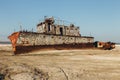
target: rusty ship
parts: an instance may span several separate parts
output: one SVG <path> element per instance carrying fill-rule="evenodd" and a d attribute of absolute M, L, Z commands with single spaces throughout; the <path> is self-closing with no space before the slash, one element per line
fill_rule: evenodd
<path fill-rule="evenodd" d="M 59 49 L 57 50 L 66 49 L 74 49 L 89 48 L 93 48 L 94 46 L 94 37 L 88 36 L 81 36 L 80 32 L 79 27 L 78 27 L 73 24 L 66 25 L 58 23 L 56 23 L 56 19 L 53 17 L 45 17 L 44 20 L 37 24 L 37 30 L 36 32 L 24 31 L 25 30 L 21 31 L 21 30 L 17 32 L 14 32 L 9 36 L 8 37 L 10 40 L 11 41 L 14 54 L 18 54 L 25 53 L 36 50 L 49 49 Z"/>

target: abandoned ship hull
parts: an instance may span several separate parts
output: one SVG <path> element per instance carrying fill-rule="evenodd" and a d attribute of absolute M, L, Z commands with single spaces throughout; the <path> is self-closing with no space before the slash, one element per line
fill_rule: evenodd
<path fill-rule="evenodd" d="M 64 50 L 77 49 L 83 49 L 87 48 L 86 49 L 95 47 L 94 46 L 94 44 L 92 43 L 80 43 L 78 44 L 65 44 L 55 45 L 57 44 L 53 45 L 43 45 L 29 46 L 16 46 L 16 51 L 15 49 L 14 54 L 28 53 L 29 52 L 39 50 Z"/>
<path fill-rule="evenodd" d="M 93 41 L 94 43 L 94 39 L 93 37 L 77 36 L 68 36 L 54 35 L 44 34 L 32 32 L 16 32 L 12 34 L 9 37 L 9 38 L 11 41 L 14 53 L 15 54 L 19 54 L 28 52 L 36 50 L 49 49 L 58 49 L 56 50 L 65 49 L 74 49 L 89 48 L 93 48 L 94 46 Z"/>

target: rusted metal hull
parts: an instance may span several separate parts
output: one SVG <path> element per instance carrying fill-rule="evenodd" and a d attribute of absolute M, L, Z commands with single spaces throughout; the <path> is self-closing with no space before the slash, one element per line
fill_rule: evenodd
<path fill-rule="evenodd" d="M 94 48 L 94 43 L 82 43 L 80 44 L 67 44 L 53 45 L 45 45 L 31 46 L 16 46 L 16 51 L 15 49 L 14 54 L 28 53 L 29 52 L 39 50 L 64 50 L 77 49 L 83 49 Z"/>
<path fill-rule="evenodd" d="M 25 53 L 32 51 L 38 50 L 49 49 L 54 49 L 58 50 L 63 49 L 74 49 L 89 48 L 93 48 L 94 46 L 94 38 L 92 37 L 83 37 L 73 36 L 69 36 L 53 35 L 44 34 L 29 32 L 16 32 L 12 34 L 8 37 L 11 41 L 13 49 L 14 54 L 18 54 Z"/>

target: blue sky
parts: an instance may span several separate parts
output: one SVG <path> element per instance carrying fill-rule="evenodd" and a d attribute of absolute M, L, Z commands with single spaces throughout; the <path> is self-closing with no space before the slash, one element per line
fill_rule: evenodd
<path fill-rule="evenodd" d="M 85 36 L 89 36 L 91 35 L 95 37 L 95 41 L 107 41 L 120 42 L 120 35 L 119 37 L 120 31 L 120 0 L 0 0 L 0 41 L 8 40 L 7 37 L 9 35 L 14 31 L 18 31 L 20 30 L 20 26 L 21 24 L 23 29 L 32 30 L 32 27 L 36 32 L 36 26 L 39 21 L 45 16 L 52 16 L 59 17 L 60 19 L 68 21 L 74 23 L 75 25 L 80 27 L 80 31 L 81 35 Z"/>

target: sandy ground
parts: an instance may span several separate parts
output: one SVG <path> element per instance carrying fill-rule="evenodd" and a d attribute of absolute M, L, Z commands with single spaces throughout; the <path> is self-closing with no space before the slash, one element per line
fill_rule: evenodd
<path fill-rule="evenodd" d="M 12 55 L 11 46 L 1 46 L 0 49 L 0 75 L 6 79 L 4 80 L 120 80 L 120 46 L 117 45 L 115 49 L 111 50 L 95 50 L 90 49 L 84 50 L 52 50 L 31 52 L 31 53 L 14 56 Z"/>

